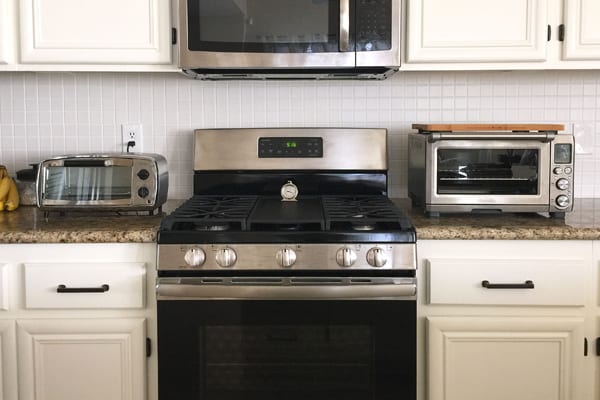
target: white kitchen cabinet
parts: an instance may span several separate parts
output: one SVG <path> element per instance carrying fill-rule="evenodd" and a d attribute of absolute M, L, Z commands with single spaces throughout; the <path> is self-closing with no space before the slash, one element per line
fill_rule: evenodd
<path fill-rule="evenodd" d="M 21 0 L 20 5 L 20 63 L 57 64 L 169 64 L 171 60 L 171 35 L 170 4 L 169 0 L 102 0 Z"/>
<path fill-rule="evenodd" d="M 145 400 L 145 355 L 143 350 L 146 336 L 144 319 L 31 319 L 17 321 L 19 385 L 20 400 Z"/>
<path fill-rule="evenodd" d="M 15 325 L 14 321 L 0 319 L 0 400 L 10 400 L 17 399 L 17 371 L 16 348 Z"/>
<path fill-rule="evenodd" d="M 9 400 L 157 400 L 157 358 L 153 349 L 156 344 L 156 303 L 154 294 L 156 249 L 155 243 L 118 243 L 66 244 L 0 244 L 0 264 L 5 264 L 8 290 L 7 310 L 0 311 L 0 391 Z M 78 289 L 98 288 L 106 284 L 110 290 L 89 292 Z M 76 290 L 72 292 L 56 293 L 59 285 Z M 150 351 L 147 355 L 147 343 Z"/>
<path fill-rule="evenodd" d="M 491 400 L 502 399 L 585 400 L 593 398 L 595 358 L 584 352 L 584 343 L 592 341 L 596 331 L 590 318 L 590 303 L 598 285 L 593 284 L 593 243 L 585 241 L 420 240 L 417 245 L 420 292 L 418 303 L 418 343 L 420 400 Z"/>
<path fill-rule="evenodd" d="M 15 15 L 14 11 L 15 5 L 14 0 L 2 0 L 0 3 L 0 65 L 14 63 L 15 61 L 15 36 L 14 27 Z"/>
<path fill-rule="evenodd" d="M 564 13 L 564 24 L 565 28 L 564 37 L 563 58 L 566 60 L 600 60 L 600 25 L 598 22 L 600 19 L 600 1 L 596 0 L 565 0 Z"/>
<path fill-rule="evenodd" d="M 600 16 L 600 2 L 593 0 L 489 0 L 484 2 L 476 0 L 406 0 L 406 27 L 404 41 L 404 60 L 401 70 L 456 70 L 517 69 L 600 69 L 600 25 L 596 23 Z"/>
<path fill-rule="evenodd" d="M 581 351 L 584 338 L 584 318 L 534 317 L 431 317 L 427 318 L 428 370 L 429 400 L 494 400 L 517 399 L 566 400 L 585 399 L 579 387 L 583 364 L 577 360 L 582 357 Z"/>
<path fill-rule="evenodd" d="M 475 0 L 408 0 L 407 5 L 407 62 L 477 62 L 496 61 L 500 62 L 523 61 L 542 61 L 546 59 L 547 26 L 547 0 L 489 0 L 485 1 Z"/>

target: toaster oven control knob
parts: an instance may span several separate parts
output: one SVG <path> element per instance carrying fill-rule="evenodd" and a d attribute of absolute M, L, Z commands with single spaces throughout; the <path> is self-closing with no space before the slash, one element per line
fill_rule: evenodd
<path fill-rule="evenodd" d="M 138 193 L 139 197 L 144 198 L 148 196 L 150 194 L 149 189 L 145 187 L 142 187 L 138 189 Z"/>
<path fill-rule="evenodd" d="M 338 265 L 342 267 L 351 267 L 355 262 L 357 258 L 356 252 L 352 249 L 344 247 L 337 250 L 336 255 L 336 260 Z"/>
<path fill-rule="evenodd" d="M 204 264 L 205 260 L 205 253 L 202 249 L 197 247 L 193 247 L 186 251 L 184 258 L 185 262 L 190 266 L 194 267 L 198 267 Z"/>
<path fill-rule="evenodd" d="M 145 180 L 149 178 L 150 174 L 148 170 L 146 169 L 141 169 L 137 174 L 137 175 L 141 180 Z"/>
<path fill-rule="evenodd" d="M 557 206 L 561 208 L 564 208 L 568 206 L 570 201 L 569 202 L 569 197 L 565 195 L 559 195 L 558 197 L 557 195 L 556 202 Z"/>
<path fill-rule="evenodd" d="M 556 187 L 560 190 L 567 190 L 569 187 L 569 182 L 567 179 L 563 178 L 559 179 L 558 179 L 556 183 Z"/>
<path fill-rule="evenodd" d="M 284 268 L 288 268 L 292 266 L 296 261 L 296 252 L 292 249 L 288 248 L 284 248 L 277 251 L 276 256 L 276 260 L 279 265 Z"/>
<path fill-rule="evenodd" d="M 382 267 L 386 264 L 387 260 L 384 250 L 378 247 L 375 247 L 368 250 L 366 257 L 368 264 L 374 267 Z"/>
<path fill-rule="evenodd" d="M 218 250 L 216 254 L 216 261 L 219 266 L 224 267 L 230 267 L 235 264 L 237 259 L 237 255 L 234 249 L 227 247 Z"/>

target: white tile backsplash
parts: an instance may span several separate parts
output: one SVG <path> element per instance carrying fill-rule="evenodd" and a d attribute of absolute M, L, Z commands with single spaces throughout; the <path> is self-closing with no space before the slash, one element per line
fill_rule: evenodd
<path fill-rule="evenodd" d="M 44 158 L 67 153 L 111 152 L 120 150 L 121 123 L 141 123 L 143 127 L 143 151 L 164 154 L 169 161 L 171 198 L 187 198 L 192 192 L 192 130 L 197 128 L 315 126 L 364 127 L 382 127 L 388 129 L 390 136 L 389 156 L 391 196 L 406 196 L 407 134 L 412 123 L 441 122 L 537 122 L 565 124 L 566 130 L 576 134 L 577 145 L 575 192 L 577 197 L 600 197 L 600 71 L 528 71 L 472 72 L 401 72 L 384 81 L 249 81 L 209 82 L 196 81 L 174 73 L 0 73 L 0 162 L 14 172 Z"/>

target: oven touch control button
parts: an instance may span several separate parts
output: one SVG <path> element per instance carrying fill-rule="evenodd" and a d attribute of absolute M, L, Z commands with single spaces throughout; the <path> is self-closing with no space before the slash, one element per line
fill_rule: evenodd
<path fill-rule="evenodd" d="M 186 251 L 184 258 L 185 262 L 190 266 L 194 267 L 198 267 L 204 264 L 205 260 L 205 253 L 202 249 L 197 247 L 193 247 Z"/>
<path fill-rule="evenodd" d="M 284 268 L 288 268 L 292 266 L 296 261 L 296 252 L 292 249 L 288 248 L 284 248 L 277 251 L 276 256 L 277 263 L 282 267 Z"/>
<path fill-rule="evenodd" d="M 563 208 L 567 207 L 569 204 L 569 197 L 565 195 L 559 195 L 556 199 L 556 203 L 558 207 Z"/>
<path fill-rule="evenodd" d="M 337 250 L 336 255 L 336 260 L 339 266 L 344 267 L 351 267 L 355 262 L 357 258 L 356 252 L 349 248 L 345 247 Z"/>
<path fill-rule="evenodd" d="M 368 264 L 374 267 L 382 267 L 387 263 L 387 258 L 384 251 L 380 247 L 376 247 L 368 250 L 366 257 Z"/>
<path fill-rule="evenodd" d="M 224 267 L 230 267 L 236 263 L 237 257 L 236 252 L 232 248 L 226 247 L 228 248 L 223 248 L 218 250 L 216 254 L 216 261 L 219 266 Z"/>
<path fill-rule="evenodd" d="M 567 190 L 569 187 L 569 182 L 567 179 L 563 178 L 559 179 L 558 179 L 556 183 L 556 187 L 560 190 Z"/>

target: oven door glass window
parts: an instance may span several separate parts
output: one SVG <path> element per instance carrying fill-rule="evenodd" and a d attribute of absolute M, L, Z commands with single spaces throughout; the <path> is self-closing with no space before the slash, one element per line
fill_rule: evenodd
<path fill-rule="evenodd" d="M 539 191 L 539 149 L 454 149 L 437 149 L 437 194 L 479 194 L 502 195 L 537 195 Z"/>
<path fill-rule="evenodd" d="M 277 53 L 315 53 L 339 51 L 339 0 L 188 0 L 188 46 L 190 50 L 200 51 Z"/>
<path fill-rule="evenodd" d="M 403 399 L 415 399 L 415 346 L 416 318 L 414 301 L 158 301 L 159 399 L 237 400 L 398 400 L 399 393 Z"/>
<path fill-rule="evenodd" d="M 108 201 L 114 200 L 131 199 L 132 170 L 131 166 L 109 166 L 87 167 L 70 167 L 49 167 L 45 179 L 45 192 L 44 196 L 45 200 L 73 202 Z"/>

